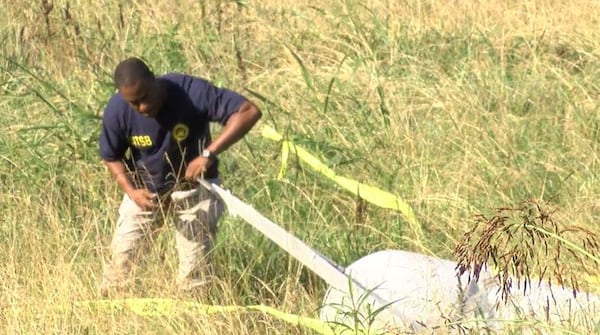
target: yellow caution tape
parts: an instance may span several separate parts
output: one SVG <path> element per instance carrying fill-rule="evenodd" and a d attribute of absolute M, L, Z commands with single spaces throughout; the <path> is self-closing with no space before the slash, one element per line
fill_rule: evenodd
<path fill-rule="evenodd" d="M 130 299 L 108 300 L 91 300 L 75 302 L 69 308 L 84 308 L 97 311 L 118 310 L 122 310 L 127 309 L 140 316 L 147 317 L 154 317 L 171 316 L 178 313 L 187 313 L 210 314 L 236 312 L 262 312 L 283 321 L 311 329 L 323 335 L 333 335 L 336 333 L 332 325 L 314 318 L 305 317 L 287 313 L 280 311 L 274 308 L 262 305 L 238 306 L 220 306 L 206 305 L 191 301 L 169 299 L 143 298 L 128 298 Z"/>
<path fill-rule="evenodd" d="M 417 238 L 420 239 L 422 235 L 421 227 L 411 207 L 399 197 L 375 187 L 364 184 L 352 179 L 337 175 L 332 169 L 328 167 L 317 158 L 301 147 L 294 145 L 292 141 L 284 140 L 282 136 L 269 126 L 265 126 L 262 131 L 262 136 L 270 140 L 282 142 L 282 162 L 278 177 L 283 178 L 287 169 L 287 163 L 290 151 L 292 151 L 303 161 L 315 170 L 345 189 L 370 203 L 382 208 L 397 210 L 405 217 Z"/>

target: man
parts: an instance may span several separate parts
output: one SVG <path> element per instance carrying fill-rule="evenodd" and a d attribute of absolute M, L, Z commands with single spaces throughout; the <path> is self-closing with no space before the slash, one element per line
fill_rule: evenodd
<path fill-rule="evenodd" d="M 204 79 L 177 73 L 156 77 L 144 62 L 137 58 L 128 58 L 119 63 L 114 72 L 114 82 L 118 92 L 111 97 L 104 112 L 99 145 L 101 158 L 124 193 L 111 245 L 111 258 L 105 267 L 100 288 L 101 294 L 105 296 L 114 290 L 124 288 L 131 280 L 131 270 L 152 239 L 152 232 L 163 223 L 166 214 L 173 214 L 176 231 L 175 235 L 179 264 L 177 283 L 182 290 L 190 289 L 203 284 L 210 273 L 210 267 L 206 259 L 216 233 L 216 226 L 223 210 L 222 201 L 200 186 L 196 180 L 203 178 L 215 183 L 219 182 L 218 155 L 242 138 L 260 119 L 261 113 L 254 104 L 238 93 L 214 86 Z M 217 138 L 211 139 L 209 122 L 218 122 L 224 127 Z"/>

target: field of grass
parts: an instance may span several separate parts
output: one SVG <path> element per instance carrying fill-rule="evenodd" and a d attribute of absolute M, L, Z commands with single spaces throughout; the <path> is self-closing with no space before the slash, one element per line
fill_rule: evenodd
<path fill-rule="evenodd" d="M 149 319 L 125 311 L 63 308 L 77 301 L 98 299 L 96 287 L 122 195 L 99 160 L 97 144 L 102 109 L 113 91 L 111 72 L 120 59 L 133 55 L 145 58 L 157 74 L 180 70 L 240 91 L 258 104 L 265 115 L 256 128 L 241 142 L 222 156 L 223 182 L 233 193 L 322 253 L 344 266 L 379 249 L 404 249 L 454 259 L 454 247 L 475 223 L 476 214 L 493 215 L 495 208 L 516 206 L 532 198 L 553 208 L 554 221 L 598 232 L 599 205 L 600 133 L 600 3 L 577 0 L 475 1 L 336 1 L 102 0 L 0 0 L 0 241 L 0 328 L 2 333 L 155 334 L 314 334 L 311 330 L 261 314 L 233 313 L 202 315 L 179 314 Z M 216 256 L 221 281 L 207 292 L 203 303 L 218 305 L 268 305 L 289 313 L 316 318 L 326 287 L 323 282 L 242 220 L 228 217 L 221 221 Z M 339 174 L 402 196 L 414 210 L 421 229 L 411 229 L 402 214 L 365 203 L 292 157 L 284 178 L 278 179 L 281 145 L 260 136 L 263 125 L 268 125 L 314 154 Z M 173 282 L 176 261 L 171 230 L 166 228 L 140 272 L 141 286 L 132 296 L 178 298 Z M 565 324 L 564 332 L 587 334 L 594 328 Z M 577 276 L 598 270 L 574 267 Z"/>

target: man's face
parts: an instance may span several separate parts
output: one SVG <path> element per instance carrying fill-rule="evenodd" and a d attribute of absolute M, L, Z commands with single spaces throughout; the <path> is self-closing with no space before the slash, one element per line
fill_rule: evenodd
<path fill-rule="evenodd" d="M 141 79 L 131 85 L 118 88 L 119 92 L 125 100 L 129 103 L 131 107 L 144 116 L 149 117 L 155 117 L 158 113 L 161 107 L 162 101 L 162 97 L 157 80 L 149 78 L 147 79 Z"/>

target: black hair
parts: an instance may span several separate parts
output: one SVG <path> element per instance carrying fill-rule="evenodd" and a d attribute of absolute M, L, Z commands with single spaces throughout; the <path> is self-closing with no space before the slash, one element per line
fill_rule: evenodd
<path fill-rule="evenodd" d="M 135 84 L 139 81 L 145 79 L 154 79 L 155 77 L 153 72 L 149 68 L 144 61 L 138 58 L 134 57 L 130 57 L 120 62 L 115 69 L 114 74 L 114 83 L 117 88 L 130 86 Z"/>

